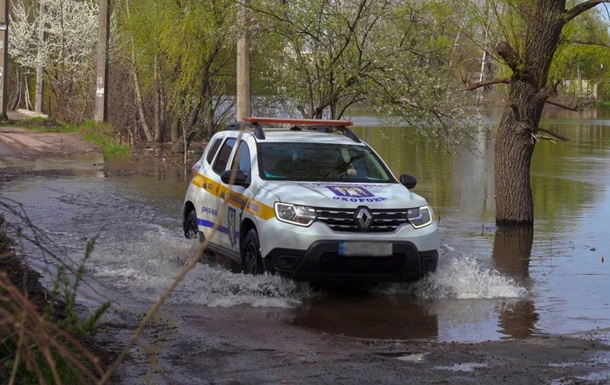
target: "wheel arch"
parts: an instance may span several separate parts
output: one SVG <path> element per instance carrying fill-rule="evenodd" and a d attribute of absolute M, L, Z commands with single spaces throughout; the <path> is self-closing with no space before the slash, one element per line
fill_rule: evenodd
<path fill-rule="evenodd" d="M 187 216 L 190 211 L 196 211 L 194 204 L 190 201 L 186 201 L 184 205 L 182 215 L 182 219 L 185 220 Z"/>
<path fill-rule="evenodd" d="M 258 231 L 255 224 L 252 219 L 248 218 L 245 218 L 242 222 L 240 226 L 239 233 L 239 240 L 240 250 L 241 250 L 243 243 L 244 240 L 248 232 L 252 229 Z"/>

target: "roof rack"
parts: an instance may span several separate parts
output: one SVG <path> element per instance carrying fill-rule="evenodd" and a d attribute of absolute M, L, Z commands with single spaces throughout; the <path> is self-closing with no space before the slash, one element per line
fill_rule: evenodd
<path fill-rule="evenodd" d="M 261 125 L 255 124 L 257 123 L 253 124 L 251 122 L 245 121 L 243 122 L 237 121 L 230 123 L 229 124 L 226 129 L 229 130 L 238 130 L 242 129 L 246 127 L 252 127 L 254 130 L 254 136 L 259 139 L 265 139 L 265 136 L 264 132 L 260 126 Z"/>
<path fill-rule="evenodd" d="M 330 133 L 336 131 L 340 131 L 341 133 L 355 142 L 360 143 L 360 139 L 347 127 L 353 125 L 353 121 L 343 120 L 332 120 L 310 119 L 289 119 L 265 117 L 246 117 L 243 122 L 234 122 L 228 125 L 227 129 L 241 129 L 245 127 L 252 127 L 254 130 L 254 136 L 259 139 L 265 139 L 265 135 L 260 123 L 275 124 L 294 124 L 289 130 L 301 130 L 301 126 L 308 126 L 304 129 Z"/>

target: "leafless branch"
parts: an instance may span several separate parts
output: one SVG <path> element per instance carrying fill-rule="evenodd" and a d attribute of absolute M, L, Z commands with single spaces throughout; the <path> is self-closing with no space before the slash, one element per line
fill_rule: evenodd
<path fill-rule="evenodd" d="M 551 131 L 547 129 L 541 128 L 540 127 L 536 130 L 539 132 L 542 132 L 552 136 L 553 137 L 562 141 L 566 142 L 570 140 L 570 139 L 566 137 Z M 544 137 L 538 136 L 539 139 L 544 139 Z"/>
<path fill-rule="evenodd" d="M 575 102 L 571 102 L 567 103 L 559 98 L 550 98 L 545 101 L 546 103 L 552 105 L 568 110 L 573 111 L 577 111 L 581 109 L 594 103 L 594 100 L 590 98 L 578 98 Z"/>
<path fill-rule="evenodd" d="M 610 44 L 601 42 L 590 41 L 576 40 L 566 40 L 564 41 L 571 44 L 588 45 L 595 46 L 599 46 L 603 47 L 610 48 Z"/>
<path fill-rule="evenodd" d="M 587 1 L 580 3 L 576 5 L 571 9 L 567 10 L 564 19 L 564 23 L 566 23 L 583 13 L 592 8 L 600 4 L 606 3 L 610 3 L 610 0 L 587 0 Z"/>
<path fill-rule="evenodd" d="M 498 84 L 510 84 L 510 78 L 493 78 L 491 79 L 473 84 L 467 84 L 469 85 L 461 90 L 467 91 L 470 91 L 487 86 Z"/>

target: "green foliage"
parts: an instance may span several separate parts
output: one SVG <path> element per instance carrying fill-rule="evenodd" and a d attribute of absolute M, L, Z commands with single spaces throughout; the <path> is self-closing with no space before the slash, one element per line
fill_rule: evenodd
<path fill-rule="evenodd" d="M 142 100 L 158 104 L 152 117 L 148 116 L 149 121 L 157 120 L 166 125 L 168 121 L 163 122 L 163 117 L 179 116 L 189 133 L 205 132 L 211 127 L 216 127 L 231 105 L 224 102 L 226 93 L 234 88 L 235 76 L 235 44 L 239 29 L 236 20 L 236 2 L 232 0 L 202 1 L 124 0 L 121 4 L 123 12 L 119 13 L 117 28 L 120 43 L 118 52 L 130 65 L 142 90 Z"/>
<path fill-rule="evenodd" d="M 257 31 L 254 63 L 261 63 L 265 71 L 257 70 L 266 96 L 264 103 L 271 104 L 270 100 L 284 104 L 280 114 L 293 115 L 298 112 L 304 117 L 316 117 L 341 118 L 350 106 L 363 105 L 372 108 L 378 116 L 397 120 L 419 128 L 433 136 L 443 136 L 451 140 L 460 140 L 457 134 L 466 124 L 465 118 L 458 123 L 454 118 L 464 115 L 463 105 L 468 102 L 468 96 L 456 91 L 452 56 L 457 30 L 454 24 L 443 19 L 452 15 L 452 7 L 443 2 L 401 3 L 386 0 L 373 2 L 361 0 L 338 2 L 301 0 L 284 3 L 263 1 L 253 3 L 254 17 L 262 27 Z"/>
<path fill-rule="evenodd" d="M 26 365 L 17 365 L 15 375 L 16 383 L 26 385 L 36 385 L 44 381 L 43 383 L 51 384 L 55 383 L 52 371 L 46 360 L 39 350 L 35 348 L 29 353 L 40 369 L 39 373 L 27 369 Z M 14 353 L 19 350 L 14 339 L 6 339 L 0 342 L 0 381 L 7 385 L 15 363 Z M 83 376 L 69 361 L 64 359 L 53 351 L 51 358 L 56 368 L 57 373 L 62 384 L 79 384 L 83 383 Z"/>
<path fill-rule="evenodd" d="M 585 79 L 595 83 L 602 83 L 610 81 L 610 74 L 608 70 L 610 63 L 610 37 L 607 27 L 607 22 L 599 9 L 593 9 L 576 18 L 566 25 L 563 30 L 562 41 L 555 55 L 549 75 L 549 81 Z"/>

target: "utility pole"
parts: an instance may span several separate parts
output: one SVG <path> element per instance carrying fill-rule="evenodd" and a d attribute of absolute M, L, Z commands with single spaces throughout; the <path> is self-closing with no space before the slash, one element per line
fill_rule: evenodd
<path fill-rule="evenodd" d="M 250 72 L 250 52 L 251 26 L 250 13 L 248 8 L 249 4 L 249 0 L 244 0 L 244 3 L 239 3 L 239 23 L 243 28 L 237 42 L 237 60 L 236 111 L 236 120 L 240 121 L 251 115 L 251 108 L 250 99 L 251 95 Z"/>
<path fill-rule="evenodd" d="M 8 27 L 9 21 L 9 0 L 0 0 L 0 120 L 4 120 L 8 119 L 7 115 L 8 97 L 8 35 L 9 31 Z"/>
<path fill-rule="evenodd" d="M 98 29 L 98 37 L 96 63 L 96 88 L 94 114 L 94 120 L 97 122 L 105 122 L 107 110 L 107 77 L 108 71 L 107 67 L 108 63 L 109 19 L 109 0 L 100 0 L 99 6 Z"/>

